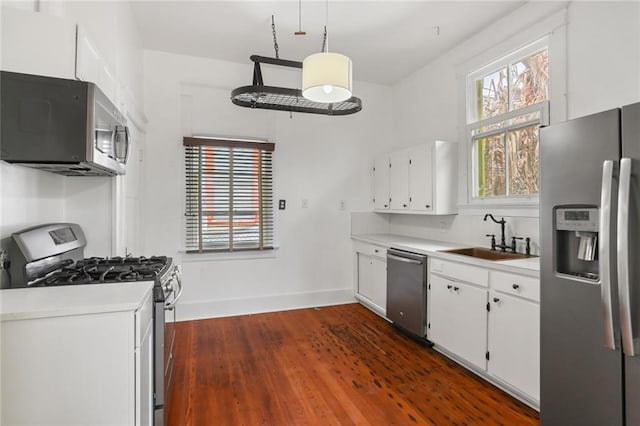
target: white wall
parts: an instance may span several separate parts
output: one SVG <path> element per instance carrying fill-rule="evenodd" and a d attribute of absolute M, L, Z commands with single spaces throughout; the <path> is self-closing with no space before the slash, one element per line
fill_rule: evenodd
<path fill-rule="evenodd" d="M 456 140 L 460 143 L 459 186 L 460 215 L 442 218 L 435 217 L 390 215 L 390 232 L 421 236 L 447 241 L 486 245 L 490 242 L 485 233 L 500 233 L 499 225 L 482 222 L 482 214 L 489 211 L 508 220 L 507 235 L 531 237 L 537 252 L 539 228 L 537 207 L 522 209 L 507 206 L 499 207 L 467 206 L 467 149 L 465 121 L 464 74 L 500 56 L 545 34 L 550 33 L 551 77 L 551 123 L 635 102 L 640 100 L 640 2 L 572 2 L 568 4 L 548 2 L 530 2 L 395 85 L 393 89 L 393 147 L 398 148 L 433 139 Z M 446 232 L 441 231 L 443 221 Z"/>
<path fill-rule="evenodd" d="M 114 178 L 102 177 L 79 178 L 61 176 L 0 162 L 0 237 L 4 248 L 11 233 L 27 227 L 49 222 L 68 221 L 80 223 L 88 237 L 87 255 L 104 256 L 114 254 L 112 213 L 114 200 Z M 142 48 L 129 4 L 122 2 L 61 2 L 22 1 L 18 2 L 3 2 L 0 11 L 7 16 L 17 8 L 22 13 L 38 15 L 44 22 L 55 20 L 55 27 L 78 24 L 86 27 L 112 68 L 116 70 L 119 82 L 124 89 L 124 99 L 138 118 L 141 114 L 143 88 L 142 79 Z M 32 52 L 31 68 L 23 69 L 24 62 L 20 64 L 20 71 L 41 74 L 43 69 L 73 69 L 73 64 L 38 64 L 36 52 Z M 0 27 L 3 45 L 8 48 L 24 49 L 22 40 L 13 38 L 13 34 Z M 0 69 L 14 69 L 13 64 L 3 60 L 0 64 Z M 62 61 L 75 60 L 65 55 L 45 59 Z M 46 37 L 48 34 L 38 34 L 39 28 L 32 28 L 33 37 Z M 3 59 L 17 57 L 14 55 L 3 55 Z M 4 286 L 6 277 L 2 276 Z"/>
<path fill-rule="evenodd" d="M 367 210 L 369 201 L 369 165 L 374 156 L 388 149 L 391 127 L 390 88 L 355 82 L 355 94 L 363 99 L 363 111 L 345 118 L 294 113 L 292 118 L 285 112 L 254 110 L 233 105 L 229 99 L 232 88 L 251 84 L 252 68 L 251 63 L 239 64 L 151 51 L 145 53 L 145 111 L 149 119 L 145 165 L 148 196 L 142 199 L 145 252 L 172 255 L 183 264 L 185 290 L 178 308 L 179 319 L 210 317 L 353 301 L 352 255 L 349 227 L 349 210 Z M 287 210 L 276 212 L 277 251 L 257 259 L 232 259 L 228 256 L 189 255 L 181 253 L 184 181 L 182 138 L 186 133 L 267 138 L 276 144 L 274 155 L 274 199 L 287 199 Z M 265 67 L 263 73 L 266 84 L 293 87 L 299 86 L 299 72 L 276 67 Z M 346 211 L 339 210 L 340 199 L 346 201 Z M 301 208 L 301 199 L 308 199 L 308 209 Z"/>

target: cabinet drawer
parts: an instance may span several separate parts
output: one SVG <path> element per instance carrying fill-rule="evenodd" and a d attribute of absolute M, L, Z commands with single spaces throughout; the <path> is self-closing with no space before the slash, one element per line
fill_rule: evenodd
<path fill-rule="evenodd" d="M 430 258 L 430 272 L 438 274 L 457 281 L 469 282 L 484 287 L 488 287 L 488 270 L 485 268 L 459 263 L 446 261 L 437 259 Z"/>
<path fill-rule="evenodd" d="M 514 274 L 496 271 L 491 271 L 491 286 L 496 290 L 501 292 L 518 296 L 538 302 L 540 299 L 540 283 L 538 278 L 530 277 Z"/>
<path fill-rule="evenodd" d="M 355 246 L 356 252 L 364 254 L 370 256 L 378 257 L 386 259 L 386 254 L 387 248 L 385 247 L 364 243 L 356 241 Z"/>

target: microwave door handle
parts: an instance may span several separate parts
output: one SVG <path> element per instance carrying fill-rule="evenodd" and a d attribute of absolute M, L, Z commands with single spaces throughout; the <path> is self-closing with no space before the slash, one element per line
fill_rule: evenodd
<path fill-rule="evenodd" d="M 601 293 L 602 309 L 604 328 L 604 342 L 606 347 L 615 351 L 616 347 L 614 332 L 612 301 L 612 289 L 611 252 L 611 219 L 614 166 L 614 161 L 608 160 L 603 162 L 602 173 L 601 204 L 599 222 L 600 237 L 599 240 L 599 256 L 601 283 Z"/>
<path fill-rule="evenodd" d="M 130 135 L 128 126 L 124 126 L 125 136 L 125 151 L 124 164 L 127 164 L 130 151 Z"/>
<path fill-rule="evenodd" d="M 128 160 L 130 144 L 130 137 L 129 130 L 127 126 L 119 126 L 115 126 L 113 147 L 114 151 L 114 157 L 119 163 L 126 164 Z M 115 145 L 124 144 L 124 156 L 118 156 L 119 150 Z M 125 138 L 121 142 L 121 137 Z"/>
<path fill-rule="evenodd" d="M 618 281 L 618 292 L 620 307 L 620 322 L 623 352 L 629 356 L 635 356 L 638 351 L 634 339 L 633 321 L 631 297 L 630 280 L 629 231 L 630 231 L 629 212 L 631 205 L 631 192 L 632 160 L 629 158 L 622 158 L 620 162 L 620 179 L 618 195 L 617 229 Z"/>

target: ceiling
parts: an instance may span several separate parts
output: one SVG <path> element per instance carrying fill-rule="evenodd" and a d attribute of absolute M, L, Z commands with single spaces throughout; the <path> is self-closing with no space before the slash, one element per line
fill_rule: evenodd
<path fill-rule="evenodd" d="M 347 1 L 333 0 L 328 3 L 329 11 L 328 20 L 329 50 L 347 55 L 353 60 L 354 80 L 390 85 L 422 67 L 451 48 L 523 4 L 523 1 L 372 1 Z M 321 50 L 327 3 L 309 0 L 269 1 L 163 1 L 134 1 L 132 6 L 144 48 L 250 64 L 249 56 L 253 54 L 275 57 L 270 16 L 275 15 L 275 21 L 280 58 L 302 61 L 303 57 Z M 301 8 L 303 36 L 297 36 L 299 4 Z"/>

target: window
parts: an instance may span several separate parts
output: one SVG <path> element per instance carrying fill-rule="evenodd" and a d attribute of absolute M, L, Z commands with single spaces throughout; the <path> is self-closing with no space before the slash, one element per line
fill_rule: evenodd
<path fill-rule="evenodd" d="M 471 143 L 471 196 L 476 199 L 491 199 L 538 196 L 539 188 L 539 154 L 538 131 L 540 125 L 548 124 L 549 66 L 548 41 L 546 37 L 472 73 L 467 76 L 468 129 Z"/>
<path fill-rule="evenodd" d="M 254 250 L 273 249 L 274 242 L 273 183 L 272 155 L 274 144 L 265 142 L 228 140 L 198 137 L 185 137 L 183 143 L 185 150 L 186 184 L 186 207 L 185 211 L 186 243 L 187 252 Z"/>

